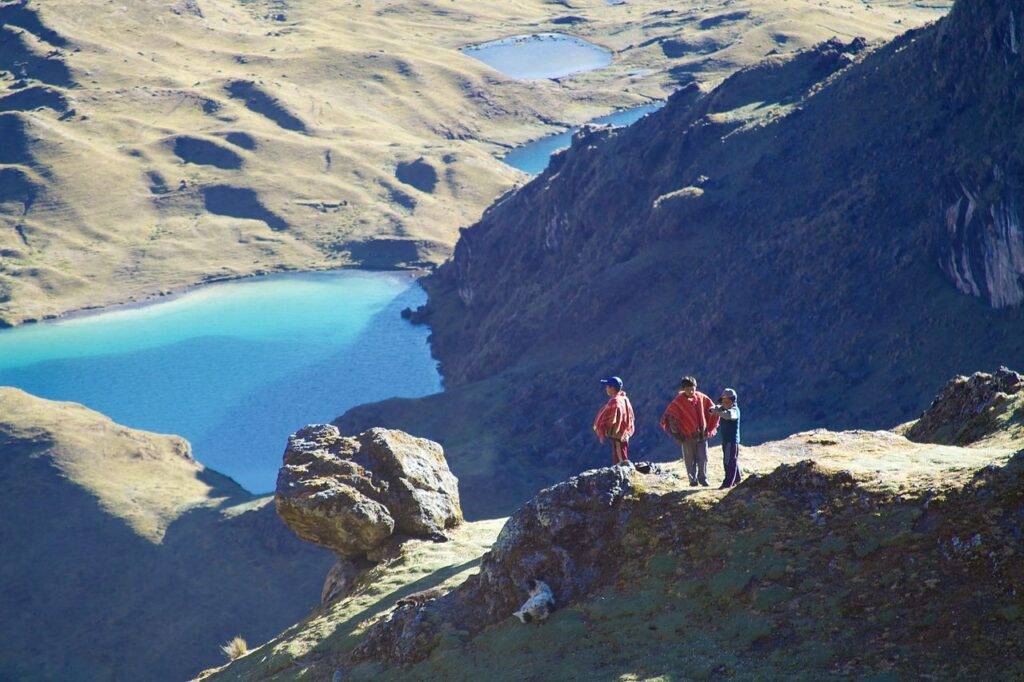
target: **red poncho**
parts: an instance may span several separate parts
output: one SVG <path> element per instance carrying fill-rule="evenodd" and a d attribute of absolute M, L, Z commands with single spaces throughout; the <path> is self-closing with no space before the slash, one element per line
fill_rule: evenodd
<path fill-rule="evenodd" d="M 601 437 L 608 437 L 627 442 L 635 431 L 635 423 L 633 409 L 625 391 L 620 390 L 617 394 L 611 397 L 598 413 L 594 421 L 593 429 Z"/>
<path fill-rule="evenodd" d="M 661 426 L 669 435 L 686 439 L 697 438 L 705 433 L 709 439 L 716 433 L 720 418 L 718 414 L 711 412 L 714 402 L 706 395 L 697 391 L 692 398 L 683 393 L 679 393 L 666 409 L 661 419 Z"/>

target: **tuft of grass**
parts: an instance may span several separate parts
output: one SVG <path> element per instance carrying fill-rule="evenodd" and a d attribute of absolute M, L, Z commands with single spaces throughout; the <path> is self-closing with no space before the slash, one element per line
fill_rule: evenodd
<path fill-rule="evenodd" d="M 225 644 L 221 646 L 221 649 L 230 661 L 233 661 L 249 652 L 248 651 L 248 643 L 240 636 L 236 636 Z"/>

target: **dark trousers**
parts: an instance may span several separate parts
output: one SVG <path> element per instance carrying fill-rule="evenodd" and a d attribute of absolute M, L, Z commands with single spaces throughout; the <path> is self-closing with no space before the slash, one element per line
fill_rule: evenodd
<path fill-rule="evenodd" d="M 608 438 L 611 442 L 612 452 L 612 464 L 614 465 L 629 460 L 628 455 L 628 442 L 619 440 L 612 438 Z"/>
<path fill-rule="evenodd" d="M 722 442 L 723 460 L 723 464 L 725 472 L 725 478 L 722 484 L 723 487 L 730 487 L 739 483 L 741 478 L 741 472 L 738 459 L 739 455 L 739 444 L 734 442 Z"/>

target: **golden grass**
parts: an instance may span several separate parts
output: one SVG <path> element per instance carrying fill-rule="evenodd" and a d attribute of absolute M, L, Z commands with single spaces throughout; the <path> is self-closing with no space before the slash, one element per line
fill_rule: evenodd
<path fill-rule="evenodd" d="M 78 308 L 139 299 L 214 277 L 237 276 L 283 268 L 307 269 L 411 261 L 440 262 L 448 255 L 461 227 L 472 223 L 493 199 L 525 177 L 497 159 L 510 146 L 623 107 L 667 96 L 679 83 L 671 69 L 689 72 L 709 84 L 773 51 L 794 51 L 832 36 L 886 38 L 937 16 L 941 11 L 890 0 L 850 4 L 842 0 L 718 0 L 665 13 L 662 1 L 636 0 L 610 8 L 604 0 L 582 0 L 569 7 L 545 0 L 481 0 L 471 3 L 396 0 L 368 3 L 316 0 L 283 6 L 267 1 L 204 0 L 200 3 L 123 3 L 105 13 L 86 0 L 33 4 L 44 24 L 72 42 L 60 48 L 26 36 L 33 50 L 66 62 L 76 86 L 48 85 L 68 99 L 73 116 L 44 108 L 9 113 L 23 128 L 12 145 L 27 144 L 27 157 L 11 166 L 39 185 L 43 196 L 27 207 L 14 200 L 0 204 L 0 222 L 20 229 L 0 229 L 0 318 L 13 323 Z M 465 45 L 510 35 L 555 30 L 575 34 L 616 51 L 612 67 L 557 81 L 512 81 L 458 50 Z M 215 186 L 249 190 L 274 220 L 216 215 L 203 198 Z M 421 158 L 437 172 L 437 188 L 426 192 L 397 180 L 396 166 Z M 238 82 L 251 82 L 291 118 L 277 121 L 230 90 Z M 237 162 L 206 164 L 175 152 L 181 137 Z M 661 39 L 680 45 L 716 45 L 716 51 L 665 52 Z M 367 239 L 393 239 L 392 246 L 360 247 Z M 582 18 L 582 23 L 555 23 L 566 14 Z M 10 81 L 0 81 L 0 98 L 8 93 Z M 740 19 L 716 20 L 724 12 Z M 252 140 L 238 145 L 238 132 Z"/>
<path fill-rule="evenodd" d="M 249 649 L 245 640 L 240 636 L 236 636 L 225 644 L 220 647 L 229 661 L 233 661 L 248 653 Z"/>

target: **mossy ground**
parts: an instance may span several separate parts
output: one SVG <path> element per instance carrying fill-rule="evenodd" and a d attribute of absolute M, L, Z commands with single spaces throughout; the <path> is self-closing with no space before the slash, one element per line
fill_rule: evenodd
<path fill-rule="evenodd" d="M 375 567 L 362 576 L 349 596 L 335 601 L 224 669 L 209 671 L 204 675 L 220 680 L 278 679 L 282 680 L 319 679 L 332 670 L 336 661 L 345 659 L 361 638 L 367 627 L 394 606 L 397 601 L 414 593 L 435 588 L 448 589 L 458 584 L 475 570 L 483 553 L 489 549 L 505 519 L 497 519 L 464 524 L 455 531 L 451 540 L 445 543 L 413 540 L 405 543 L 395 557 Z"/>
<path fill-rule="evenodd" d="M 658 499 L 661 518 L 638 517 L 634 555 L 625 557 L 619 581 L 584 601 L 560 610 L 541 626 L 524 626 L 512 618 L 468 642 L 456 635 L 443 639 L 429 659 L 409 669 L 355 668 L 350 679 L 479 679 L 485 670 L 496 680 L 589 679 L 652 680 L 780 678 L 815 680 L 833 676 L 900 680 L 924 671 L 942 678 L 990 676 L 999 679 L 1020 679 L 1024 663 L 1014 652 L 1024 640 L 1024 629 L 1018 623 L 1022 600 L 1010 586 L 1024 575 L 1018 546 L 989 519 L 1022 502 L 1022 468 L 1017 464 L 997 485 L 998 504 L 972 486 L 933 504 L 931 513 L 921 499 L 868 494 L 856 484 L 842 500 L 831 499 L 814 512 L 791 500 L 786 491 L 751 482 L 752 490 Z M 922 522 L 930 514 L 938 521 Z"/>
<path fill-rule="evenodd" d="M 746 451 L 750 478 L 738 488 L 727 491 L 688 488 L 680 465 L 665 466 L 662 475 L 642 477 L 630 504 L 630 522 L 626 553 L 606 559 L 621 563 L 617 579 L 582 601 L 562 606 L 542 625 L 522 625 L 513 616 L 473 637 L 453 627 L 442 631 L 428 658 L 408 668 L 387 668 L 373 661 L 348 669 L 344 659 L 367 622 L 412 588 L 411 583 L 450 585 L 471 571 L 446 548 L 432 559 L 417 550 L 379 576 L 380 583 L 344 601 L 226 669 L 225 679 L 320 679 L 334 669 L 345 669 L 350 680 L 527 680 L 566 679 L 673 680 L 856 677 L 860 679 L 902 679 L 924 673 L 943 678 L 988 676 L 1007 680 L 1024 674 L 1024 664 L 1016 652 L 1024 642 L 1024 601 L 1014 588 L 1024 576 L 1020 510 L 1024 504 L 1024 466 L 1016 454 L 1021 441 L 1005 438 L 1005 428 L 971 448 L 915 444 L 891 432 L 810 432 Z M 274 669 L 274 660 L 292 648 L 287 668 Z M 473 528 L 481 544 L 465 546 L 481 552 L 486 535 Z M 429 566 L 444 567 L 442 576 L 431 576 Z"/>

